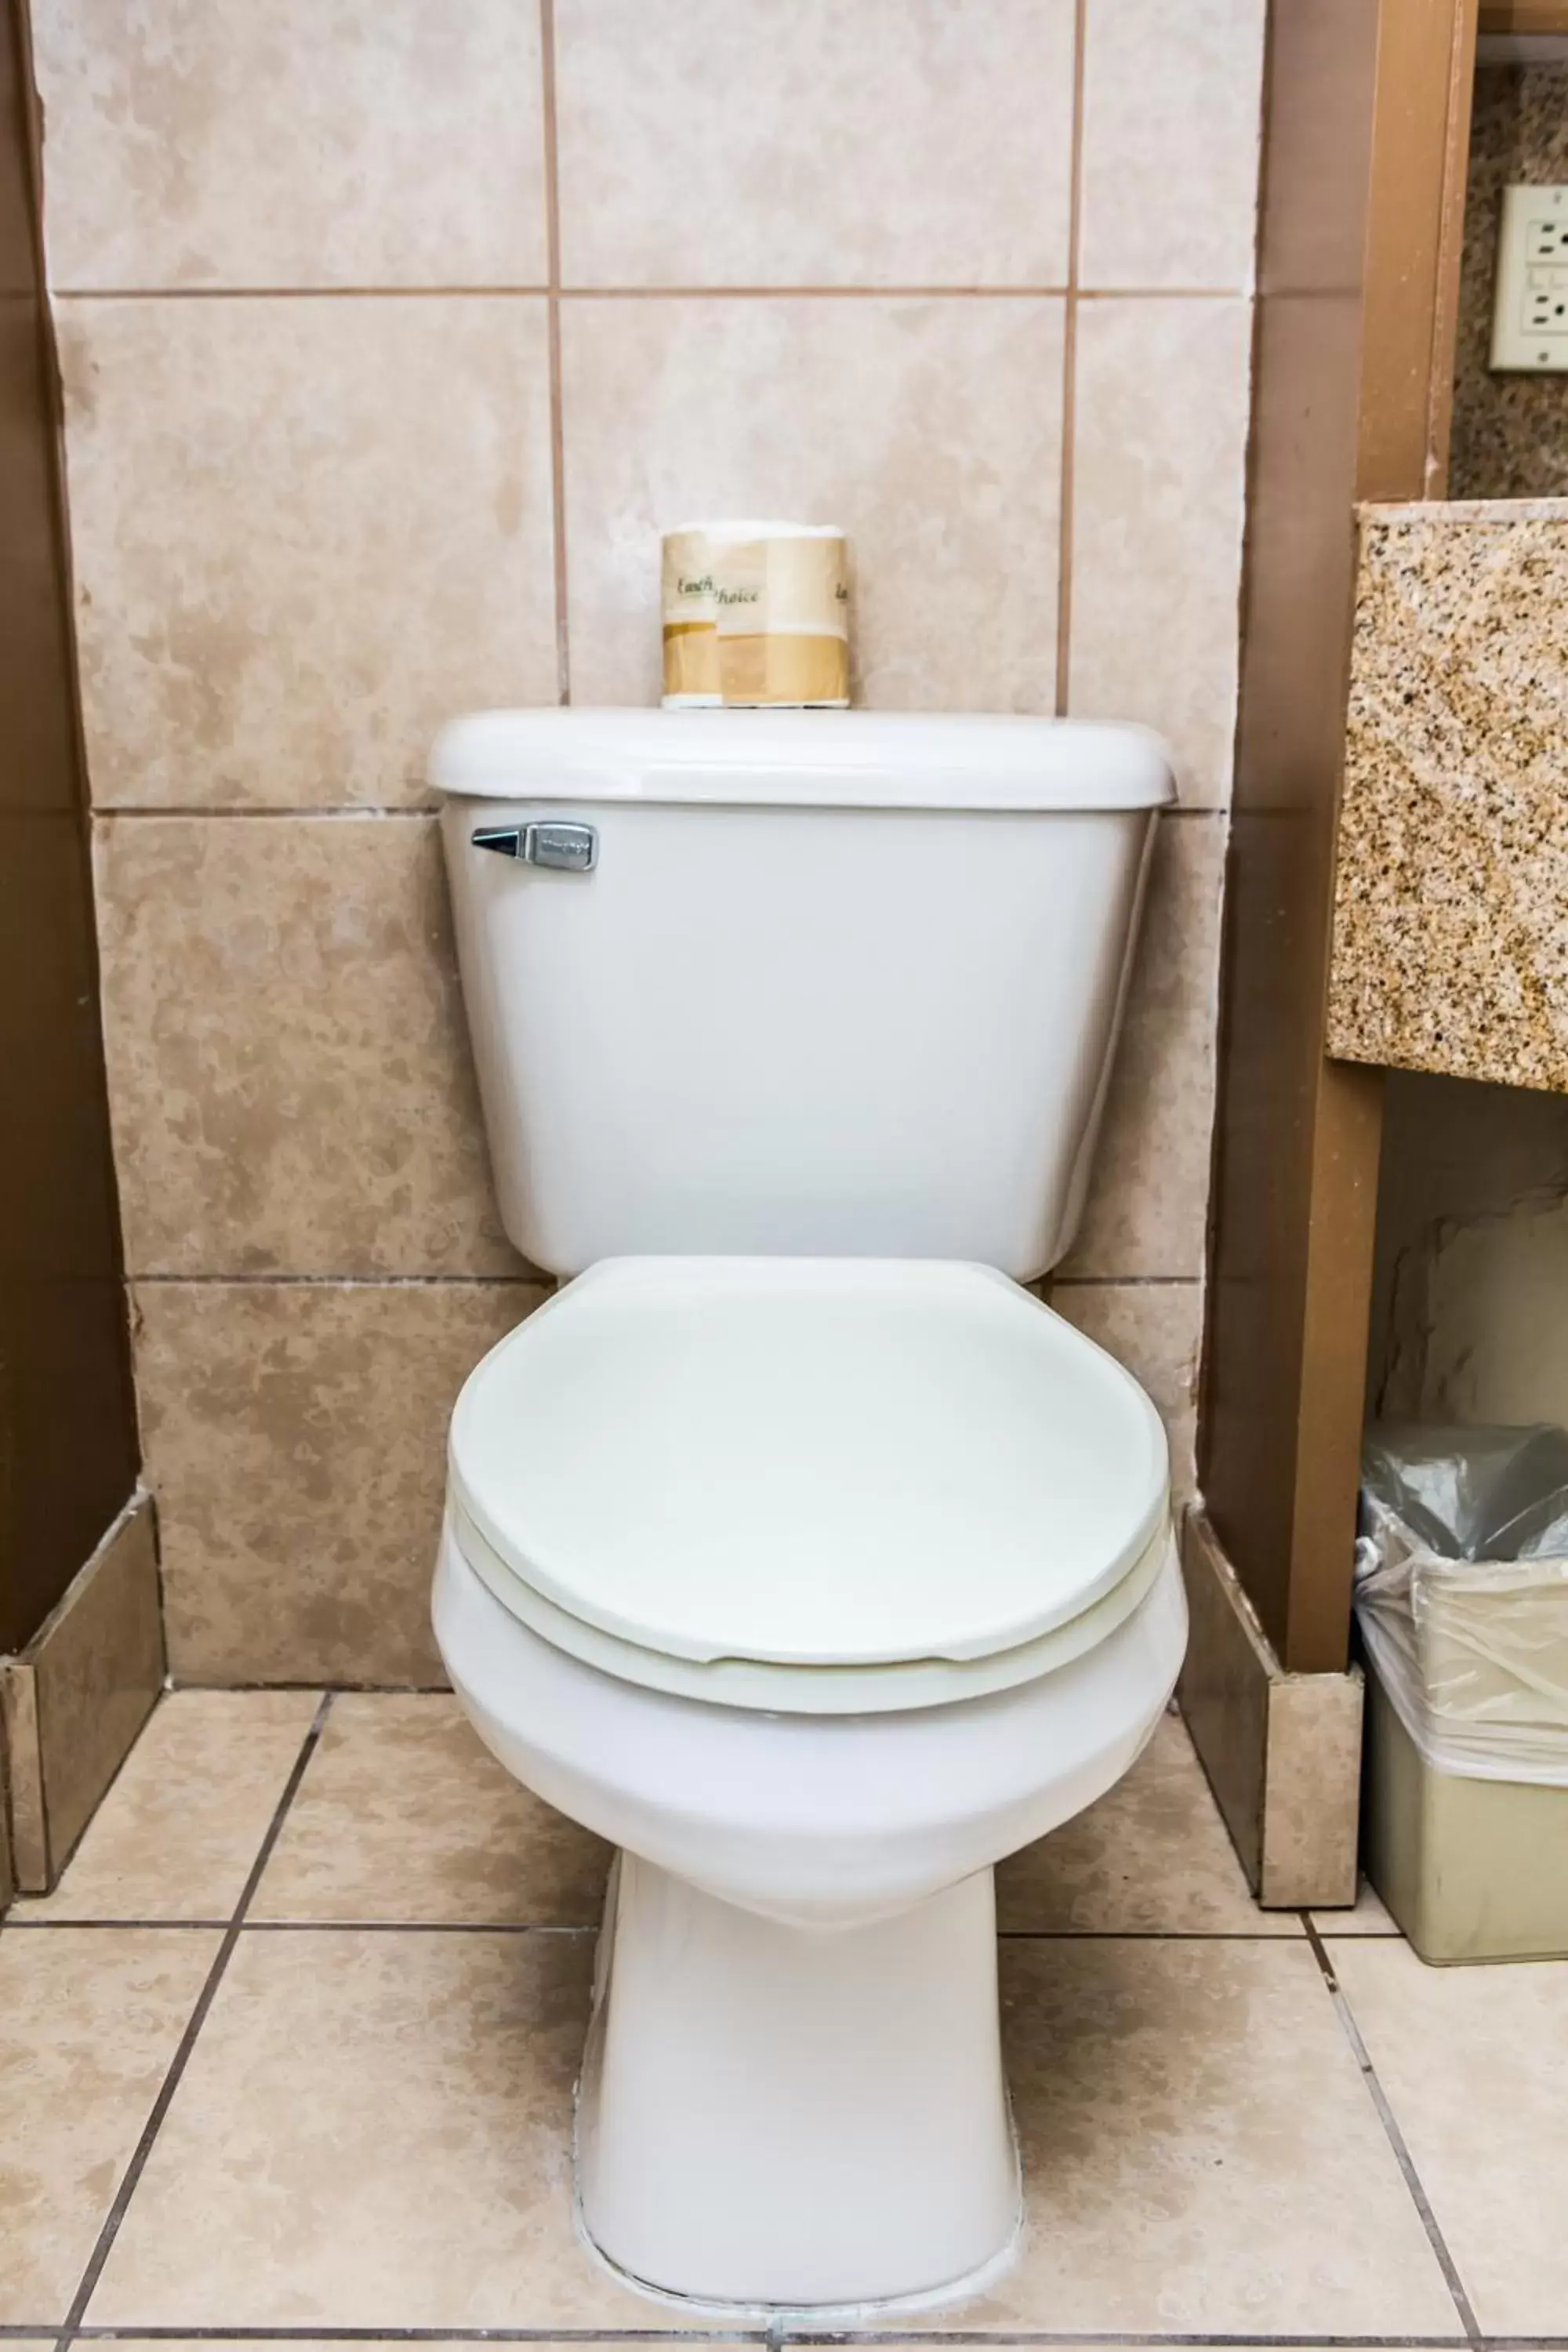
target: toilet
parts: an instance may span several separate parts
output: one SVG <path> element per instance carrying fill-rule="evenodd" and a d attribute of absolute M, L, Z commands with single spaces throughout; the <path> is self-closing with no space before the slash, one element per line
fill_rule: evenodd
<path fill-rule="evenodd" d="M 1020 2180 L 1000 2051 L 993 1865 L 1102 1796 L 1134 1762 L 1173 1689 L 1187 1631 L 1160 1418 L 1128 1372 L 1025 1287 L 1067 1253 L 1086 1198 L 1158 812 L 1174 794 L 1164 751 L 1142 729 L 1032 719 L 872 713 L 547 710 L 480 712 L 448 726 L 433 755 L 466 1003 L 501 1214 L 516 1247 L 563 1286 L 471 1373 L 453 1412 L 433 1622 L 453 1686 L 482 1739 L 521 1783 L 616 1846 L 576 2112 L 575 2189 L 582 2234 L 624 2281 L 676 2306 L 845 2324 L 960 2299 L 1005 2268 L 1019 2231 Z"/>

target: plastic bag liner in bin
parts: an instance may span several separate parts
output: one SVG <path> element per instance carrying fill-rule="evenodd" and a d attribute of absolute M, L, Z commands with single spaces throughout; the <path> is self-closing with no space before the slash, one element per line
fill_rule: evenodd
<path fill-rule="evenodd" d="M 1370 1659 L 1396 1714 L 1425 1762 L 1443 1771 L 1469 1778 L 1568 1787 L 1568 1432 L 1556 1427 L 1449 1427 L 1385 1423 L 1368 1430 L 1363 1452 L 1361 1537 L 1356 1549 L 1355 1611 Z"/>

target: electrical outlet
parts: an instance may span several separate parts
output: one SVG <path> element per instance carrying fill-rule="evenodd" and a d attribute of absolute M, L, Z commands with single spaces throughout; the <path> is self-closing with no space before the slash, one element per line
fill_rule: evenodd
<path fill-rule="evenodd" d="M 1489 363 L 1492 371 L 1568 372 L 1568 186 L 1510 185 L 1504 189 L 1496 270 L 1493 328 Z"/>

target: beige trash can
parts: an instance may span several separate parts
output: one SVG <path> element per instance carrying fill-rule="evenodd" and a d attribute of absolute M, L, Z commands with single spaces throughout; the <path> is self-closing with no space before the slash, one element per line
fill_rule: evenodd
<path fill-rule="evenodd" d="M 1568 1957 L 1568 1433 L 1557 1429 L 1382 1427 L 1368 1432 L 1357 1568 L 1357 1619 L 1368 1656 L 1364 1847 L 1366 1874 L 1415 1950 L 1432 1964 Z"/>

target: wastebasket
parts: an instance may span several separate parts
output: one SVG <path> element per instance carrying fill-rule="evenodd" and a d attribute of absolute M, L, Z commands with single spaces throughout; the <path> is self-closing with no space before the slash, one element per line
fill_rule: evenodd
<path fill-rule="evenodd" d="M 1422 1958 L 1436 1964 L 1568 1956 L 1568 1431 L 1550 1426 L 1473 1428 L 1379 1424 L 1366 1433 L 1356 1570 L 1356 1617 L 1368 1658 L 1364 1867 L 1389 1910 Z"/>

